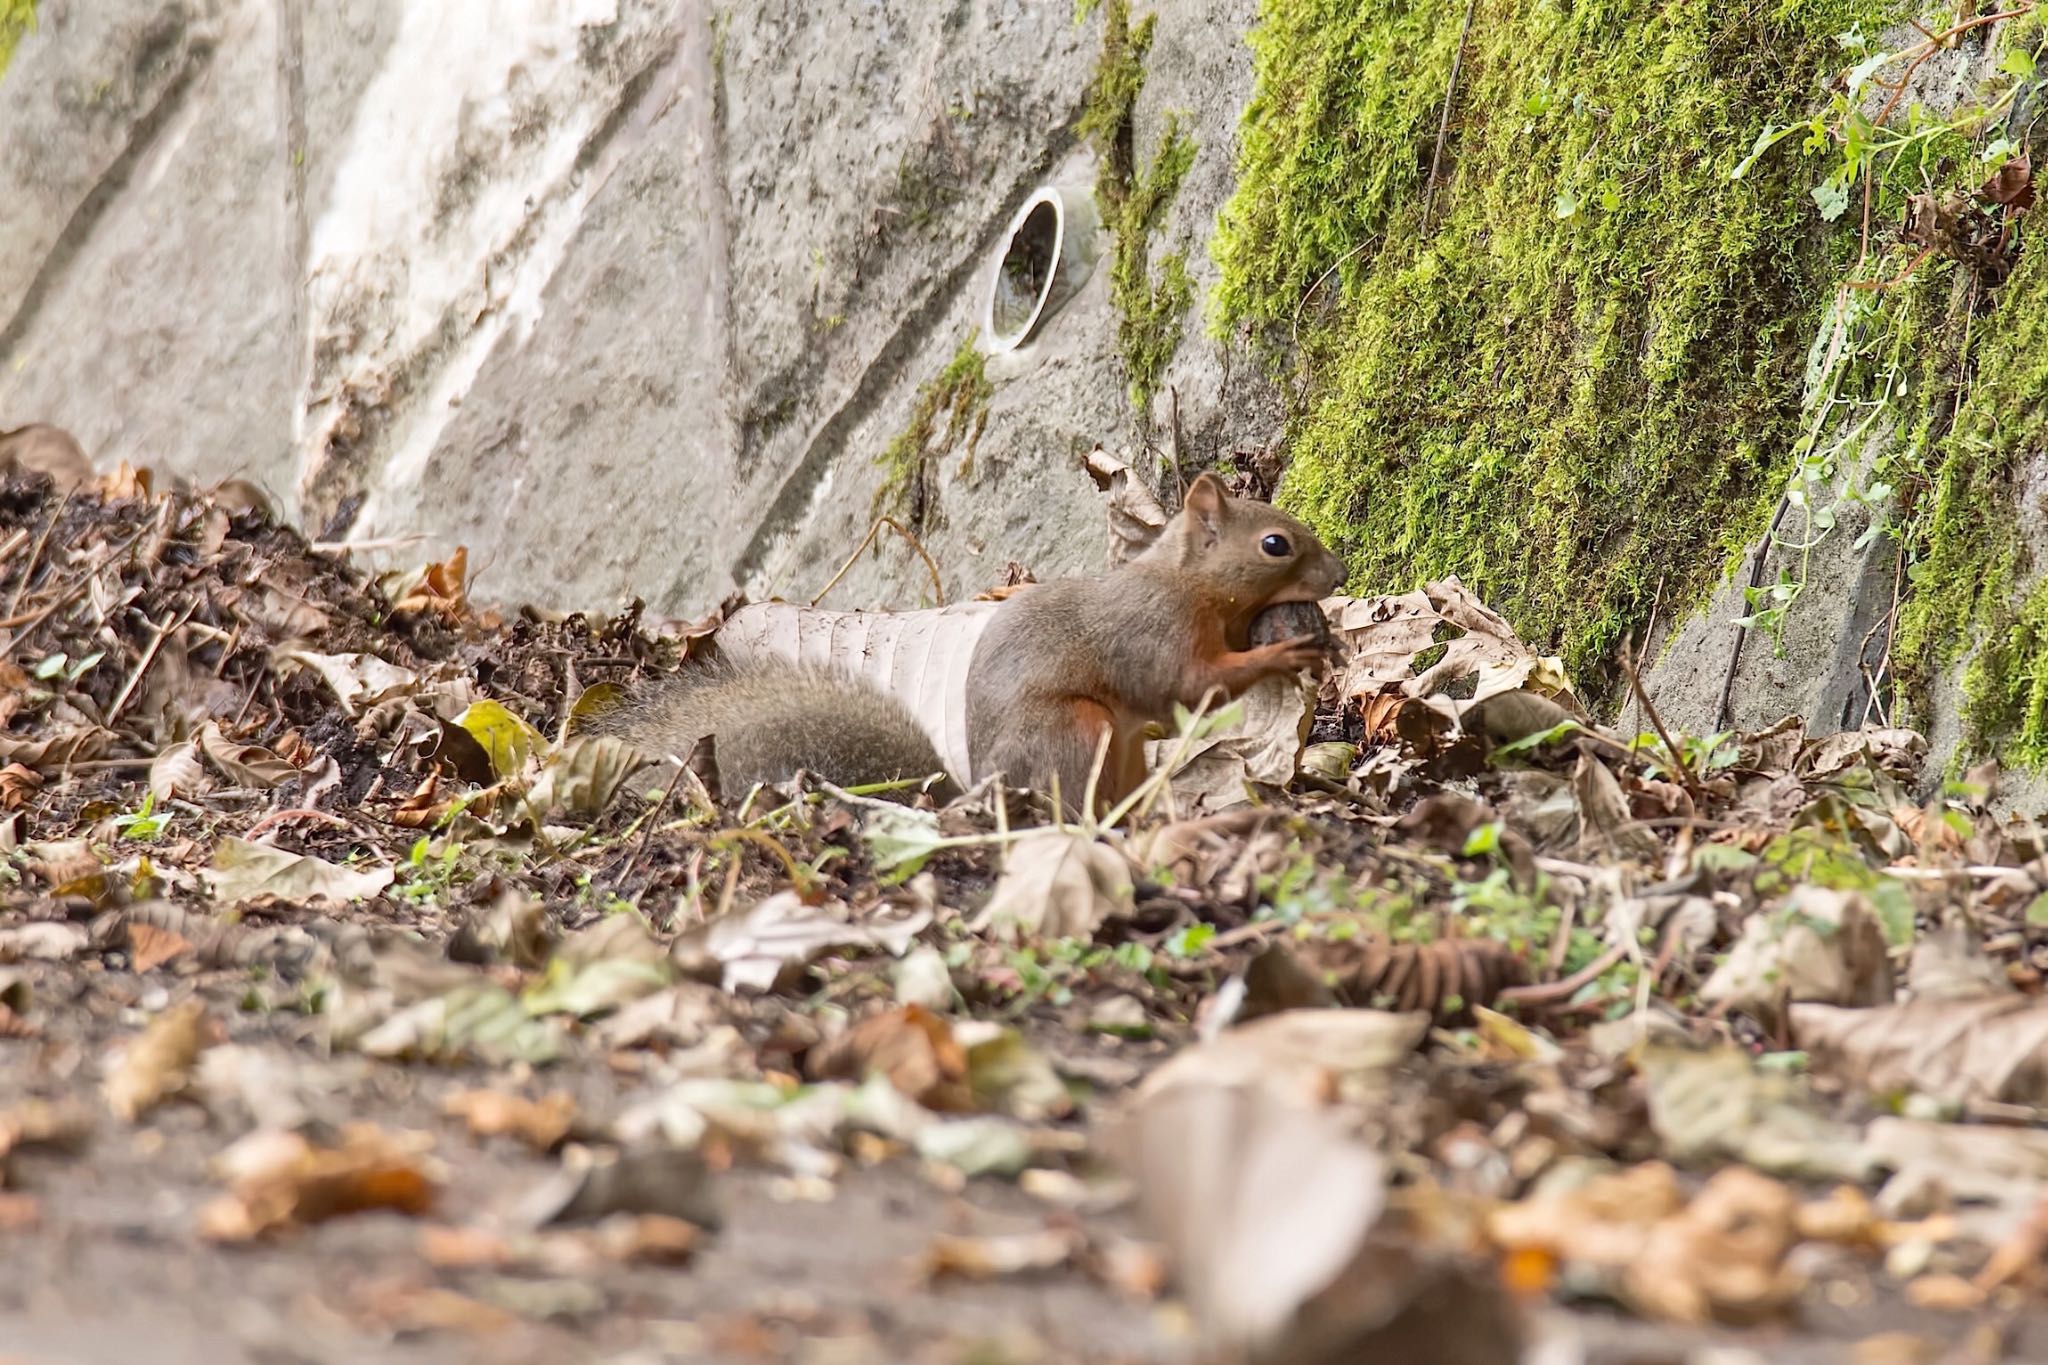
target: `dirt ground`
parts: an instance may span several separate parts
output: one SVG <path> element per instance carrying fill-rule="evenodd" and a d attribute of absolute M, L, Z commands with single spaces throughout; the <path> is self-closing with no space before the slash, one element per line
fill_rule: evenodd
<path fill-rule="evenodd" d="M 2048 1227 L 2048 1155 L 2031 1143 L 2046 1069 L 2034 1064 L 2047 846 L 2031 823 L 1991 821 L 1980 788 L 1911 791 L 1908 731 L 1810 739 L 1795 728 L 1670 742 L 1611 736 L 1541 685 L 1542 662 L 1455 584 L 1341 610 L 1307 775 L 1224 812 L 1146 813 L 1124 828 L 1016 832 L 983 795 L 940 811 L 857 796 L 735 793 L 573 730 L 577 709 L 714 641 L 716 624 L 502 614 L 467 602 L 459 561 L 375 582 L 222 494 L 156 492 L 128 474 L 64 498 L 40 481 L 0 484 L 0 598 L 7 635 L 0 799 L 0 1360 L 1195 1362 L 1263 1336 L 1267 1360 L 1632 1362 L 2048 1360 L 2036 1284 Z M 1406 684 L 1445 659 L 1491 670 L 1430 700 Z"/>

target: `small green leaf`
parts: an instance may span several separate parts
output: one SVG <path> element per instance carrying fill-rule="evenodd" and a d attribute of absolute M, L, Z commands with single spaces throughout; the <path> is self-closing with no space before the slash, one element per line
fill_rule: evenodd
<path fill-rule="evenodd" d="M 1894 55 L 1886 50 L 1871 54 L 1847 73 L 1846 82 L 1849 93 L 1853 96 L 1860 93 L 1862 89 L 1881 68 L 1894 59 Z"/>
<path fill-rule="evenodd" d="M 2014 46 L 2008 49 L 2003 56 L 1999 68 L 2001 72 L 2023 81 L 2033 79 L 2037 66 L 2037 60 L 2034 53 L 2023 47 Z"/>
<path fill-rule="evenodd" d="M 1568 188 L 1558 191 L 1553 208 L 1553 217 L 1560 221 L 1568 221 L 1577 216 L 1581 205 L 1574 192 Z"/>
<path fill-rule="evenodd" d="M 2032 925 L 2048 925 L 2048 892 L 2043 892 L 2031 901 L 2024 914 L 2025 922 Z"/>
<path fill-rule="evenodd" d="M 1475 857 L 1492 853 L 1499 848 L 1501 825 L 1499 821 L 1492 821 L 1474 828 L 1468 835 L 1463 846 L 1462 856 Z"/>
<path fill-rule="evenodd" d="M 46 681 L 59 675 L 64 669 L 68 661 L 67 655 L 61 651 L 42 659 L 33 671 L 33 676 L 38 680 Z"/>

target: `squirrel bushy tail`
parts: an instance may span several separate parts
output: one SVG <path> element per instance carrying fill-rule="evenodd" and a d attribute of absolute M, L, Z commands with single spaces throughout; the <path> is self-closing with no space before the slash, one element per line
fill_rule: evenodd
<path fill-rule="evenodd" d="M 700 738 L 712 735 L 717 768 L 725 791 L 736 796 L 757 783 L 781 784 L 800 769 L 842 787 L 920 779 L 945 771 L 945 764 L 907 706 L 869 682 L 830 668 L 777 662 L 696 662 L 638 689 L 627 701 L 579 725 L 580 732 L 616 736 L 645 751 L 686 757 Z M 958 794 L 958 785 L 947 775 L 929 788 L 940 802 Z"/>

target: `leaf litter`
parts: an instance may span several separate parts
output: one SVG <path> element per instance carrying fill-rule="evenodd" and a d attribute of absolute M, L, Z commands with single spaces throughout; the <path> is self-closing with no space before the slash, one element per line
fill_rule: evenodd
<path fill-rule="evenodd" d="M 119 1222 L 94 1221 L 95 1197 L 186 1210 L 157 1230 L 227 1291 L 247 1257 L 304 1267 L 298 1312 L 326 1332 L 513 1333 L 569 1355 L 578 1330 L 645 1345 L 663 1314 L 718 1342 L 868 1341 L 866 1359 L 965 1358 L 991 1335 L 946 1306 L 960 1292 L 1057 1359 L 1618 1359 L 1618 1321 L 1813 1345 L 1948 1341 L 1966 1314 L 1996 1313 L 1992 1360 L 2042 1339 L 2048 1032 L 2040 1023 L 2048 840 L 2034 821 L 1992 814 L 1993 771 L 1926 786 L 1915 733 L 1624 735 L 1586 713 L 1557 667 L 1456 581 L 1323 604 L 1335 657 L 1318 693 L 1187 720 L 1153 750 L 1175 764 L 1120 827 L 1028 828 L 1026 808 L 981 791 L 939 810 L 808 790 L 710 796 L 661 763 L 574 734 L 578 702 L 695 653 L 881 651 L 955 752 L 950 689 L 985 605 L 924 623 L 759 603 L 691 623 L 485 611 L 467 601 L 462 556 L 378 584 L 245 505 L 133 479 L 62 496 L 33 478 L 0 483 L 0 518 L 43 547 L 0 564 L 24 620 L 7 635 L 0 838 L 11 871 L 0 907 L 0 1238 L 62 1237 L 117 1258 Z M 1130 553 L 1158 521 L 1111 460 L 1103 472 Z M 817 1293 L 837 1283 L 924 1285 L 928 1306 L 897 1311 L 884 1288 Z M 375 1270 L 329 1278 L 317 1257 L 346 1244 Z M 62 1259 L 27 1250 L 24 1277 L 58 1285 Z M 1182 1334 L 1151 1316 L 1162 1297 L 1185 1306 Z"/>

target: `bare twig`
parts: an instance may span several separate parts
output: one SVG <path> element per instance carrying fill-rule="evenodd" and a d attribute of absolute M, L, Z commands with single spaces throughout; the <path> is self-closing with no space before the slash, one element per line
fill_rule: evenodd
<path fill-rule="evenodd" d="M 1649 698 L 1633 661 L 1632 640 L 1624 640 L 1622 656 L 1629 683 L 1643 712 L 1647 716 L 1667 751 L 1683 786 L 1696 802 L 1705 800 L 1706 793 L 1688 764 L 1681 749 L 1667 729 L 1659 713 Z"/>
<path fill-rule="evenodd" d="M 1749 627 L 1737 624 L 1734 642 L 1717 703 L 1713 730 L 1719 731 L 1727 727 L 1730 700 Z M 1748 589 L 1753 592 L 1761 586 L 1768 555 L 1789 505 L 1789 497 L 1781 495 L 1770 524 L 1753 557 Z"/>
<path fill-rule="evenodd" d="M 934 562 L 917 537 L 891 517 L 884 516 L 876 519 L 857 547 L 823 588 L 811 601 L 810 605 L 815 608 L 845 576 L 860 557 L 875 541 L 880 529 L 886 525 L 904 538 L 924 563 L 932 579 L 935 605 L 943 605 L 945 599 L 939 573 Z"/>
<path fill-rule="evenodd" d="M 11 596 L 7 610 L 9 618 L 13 617 L 19 610 L 22 599 L 33 577 L 48 539 L 63 509 L 63 499 L 57 499 L 38 536 L 22 575 Z"/>
<path fill-rule="evenodd" d="M 1421 228 L 1424 234 L 1428 233 L 1433 217 L 1433 202 L 1442 156 L 1459 81 L 1463 57 L 1476 8 L 1476 0 L 1468 0 L 1466 6 L 1449 75 L 1427 178 Z"/>
<path fill-rule="evenodd" d="M 103 724 L 110 728 L 131 698 L 168 635 L 183 623 L 183 618 L 174 621 L 167 617 L 164 624 L 153 624 L 153 636 L 119 691 L 109 706 Z"/>

